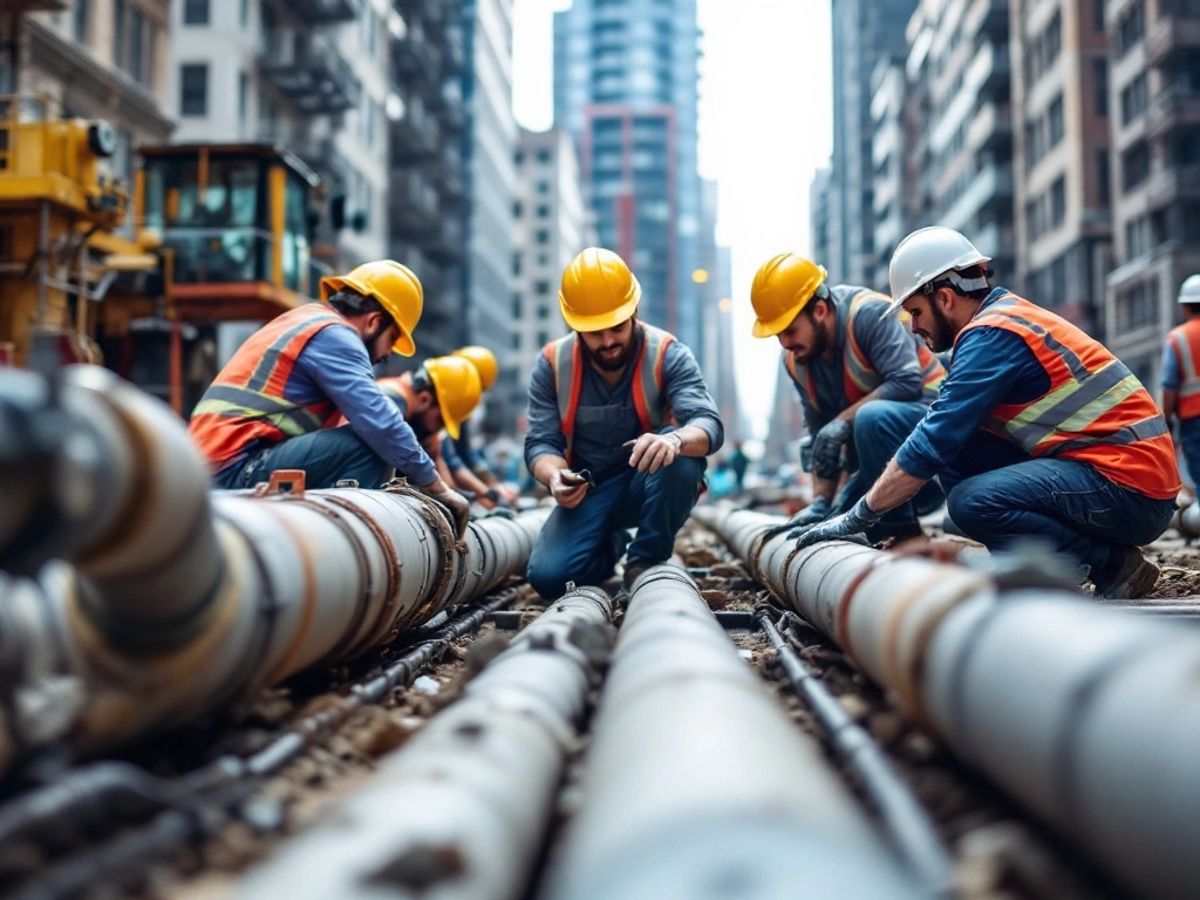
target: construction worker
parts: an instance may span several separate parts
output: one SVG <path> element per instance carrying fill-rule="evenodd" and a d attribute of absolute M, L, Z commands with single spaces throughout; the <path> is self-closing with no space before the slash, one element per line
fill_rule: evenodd
<path fill-rule="evenodd" d="M 1179 440 L 1190 478 L 1195 484 L 1200 477 L 1200 274 L 1193 274 L 1182 283 L 1178 299 L 1186 317 L 1185 321 L 1168 334 L 1164 347 L 1162 362 L 1162 408 L 1167 421 L 1179 420 Z"/>
<path fill-rule="evenodd" d="M 783 253 L 762 264 L 754 279 L 750 298 L 757 318 L 751 331 L 756 338 L 776 337 L 784 351 L 782 361 L 800 396 L 807 430 L 812 437 L 813 503 L 788 522 L 794 526 L 808 526 L 853 505 L 883 471 L 889 459 L 924 416 L 946 374 L 942 364 L 899 318 L 888 314 L 889 298 L 864 287 L 827 284 L 826 269 L 794 253 Z M 874 541 L 920 536 L 915 503 L 907 502 L 888 512 L 867 534 Z M 835 502 L 844 452 L 852 461 L 853 474 Z M 920 499 L 923 505 L 936 507 L 942 501 L 936 484 L 931 484 Z"/>
<path fill-rule="evenodd" d="M 492 471 L 483 456 L 473 445 L 470 420 L 462 422 L 460 437 L 449 442 L 444 448 L 444 455 L 448 465 L 454 473 L 456 482 L 482 495 L 486 502 L 501 500 L 509 504 L 516 501 L 518 492 L 500 481 Z M 452 355 L 466 359 L 477 368 L 485 394 L 496 383 L 499 373 L 499 365 L 494 352 L 484 346 L 470 345 L 454 351 Z"/>
<path fill-rule="evenodd" d="M 417 370 L 379 379 L 379 386 L 393 401 L 423 447 L 437 463 L 451 443 L 460 436 L 462 426 L 481 400 L 482 388 L 478 372 L 470 362 L 457 356 L 443 356 L 427 359 Z"/>
<path fill-rule="evenodd" d="M 567 583 L 598 584 L 609 578 L 629 539 L 626 529 L 637 527 L 637 536 L 629 546 L 623 577 L 627 588 L 644 568 L 670 558 L 677 533 L 700 495 L 706 456 L 718 451 L 723 440 L 723 425 L 691 351 L 668 333 L 638 320 L 641 285 L 620 256 L 608 250 L 589 247 L 576 256 L 563 273 L 559 295 L 560 311 L 572 333 L 544 347 L 531 376 L 525 456 L 528 469 L 558 502 L 534 546 L 528 569 L 528 581 L 546 599 L 561 596 Z"/>
<path fill-rule="evenodd" d="M 1181 482 L 1166 421 L 1146 389 L 1109 350 L 1065 319 L 993 284 L 989 261 L 965 236 L 949 228 L 931 227 L 912 232 L 897 247 L 889 266 L 893 305 L 910 312 L 913 328 L 937 351 L 953 348 L 952 362 L 939 398 L 865 496 L 850 511 L 808 528 L 800 538 L 800 546 L 864 532 L 936 475 L 945 491 L 951 518 L 965 534 L 993 550 L 1022 539 L 1036 538 L 1085 565 L 1098 595 L 1114 598 L 1142 597 L 1154 587 L 1159 569 L 1137 549 L 1161 535 L 1171 518 Z"/>
<path fill-rule="evenodd" d="M 248 488 L 280 469 L 304 469 L 309 488 L 331 487 L 340 480 L 352 479 L 368 489 L 380 486 L 395 468 L 426 493 L 449 506 L 461 530 L 465 528 L 470 504 L 439 477 L 430 456 L 421 448 L 417 435 L 375 381 L 372 365 L 392 352 L 411 357 L 415 352 L 413 334 L 424 306 L 422 287 L 414 273 L 396 261 L 382 260 L 362 264 L 346 275 L 321 279 L 321 303 L 310 303 L 285 312 L 258 330 L 239 348 L 198 402 L 189 425 L 191 435 L 208 460 L 219 488 Z M 349 424 L 331 428 L 342 415 Z"/>

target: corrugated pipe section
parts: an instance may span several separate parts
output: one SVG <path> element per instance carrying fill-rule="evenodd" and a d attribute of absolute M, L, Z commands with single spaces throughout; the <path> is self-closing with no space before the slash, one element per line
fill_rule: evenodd
<path fill-rule="evenodd" d="M 1106 608 L 1062 590 L 1029 588 L 999 593 L 986 574 L 913 557 L 900 557 L 849 543 L 834 542 L 799 551 L 782 534 L 763 541 L 765 530 L 780 518 L 710 506 L 696 509 L 696 518 L 719 534 L 777 598 L 838 643 L 863 671 L 890 690 L 909 713 L 941 737 L 965 761 L 986 773 L 1130 888 L 1142 894 L 1169 897 L 1193 896 L 1200 879 L 1200 688 L 1200 630 L 1187 622 L 1156 619 Z"/>
<path fill-rule="evenodd" d="M 573 820 L 543 896 L 557 900 L 641 900 L 704 897 L 772 898 L 795 895 L 885 898 L 917 897 L 916 889 L 880 842 L 813 742 L 804 737 L 734 647 L 683 570 L 665 565 L 649 569 L 637 580 L 619 636 L 584 765 L 580 812 Z"/>
<path fill-rule="evenodd" d="M 566 594 L 514 638 L 512 645 L 466 685 L 462 697 L 430 720 L 354 797 L 331 813 L 325 823 L 292 843 L 245 882 L 237 896 L 262 900 L 344 897 L 375 898 L 440 898 L 446 900 L 506 900 L 523 896 L 552 817 L 554 800 L 568 753 L 573 749 L 590 690 L 597 685 L 612 644 L 610 597 L 597 588 L 585 588 Z"/>
<path fill-rule="evenodd" d="M 262 496 L 208 490 L 208 470 L 171 410 L 101 369 L 75 366 L 54 386 L 26 373 L 0 373 L 0 420 L 16 427 L 17 436 L 0 445 L 0 482 L 15 482 L 19 464 L 34 474 L 28 491 L 37 501 L 0 512 L 0 561 L 32 576 L 0 579 L 0 664 L 18 686 L 0 713 L 0 771 L 18 754 L 70 731 L 73 744 L 85 752 L 120 742 L 145 731 L 191 719 L 311 666 L 353 657 L 523 571 L 546 512 L 474 521 L 458 542 L 441 506 L 415 491 L 296 490 Z M 70 560 L 41 565 L 53 554 Z"/>

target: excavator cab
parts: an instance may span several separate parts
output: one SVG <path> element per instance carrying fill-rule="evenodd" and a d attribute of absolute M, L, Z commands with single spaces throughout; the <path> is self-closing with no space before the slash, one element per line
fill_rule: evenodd
<path fill-rule="evenodd" d="M 175 145 L 139 149 L 142 166 L 137 178 L 134 203 L 138 222 L 146 229 L 159 235 L 167 251 L 165 277 L 174 318 L 194 324 L 265 320 L 302 303 L 315 293 L 310 241 L 312 197 L 319 184 L 318 176 L 294 155 L 271 144 Z"/>

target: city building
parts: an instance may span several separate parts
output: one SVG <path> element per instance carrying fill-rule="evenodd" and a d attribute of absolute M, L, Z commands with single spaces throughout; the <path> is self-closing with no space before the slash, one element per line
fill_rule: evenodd
<path fill-rule="evenodd" d="M 516 190 L 514 156 L 518 143 L 518 128 L 512 113 L 512 0 L 465 0 L 463 7 L 465 65 L 462 80 L 467 125 L 462 148 L 466 167 L 466 262 L 463 287 L 464 307 L 462 342 L 482 343 L 501 353 L 510 345 L 513 324 L 509 314 L 513 280 L 512 207 Z M 522 406 L 512 393 L 498 393 L 486 399 L 485 427 L 493 431 L 511 431 Z"/>
<path fill-rule="evenodd" d="M 910 95 L 906 116 L 910 135 L 909 227 L 939 223 L 967 234 L 980 249 L 993 258 L 993 268 L 1004 283 L 1015 288 L 1014 217 L 1008 4 L 999 0 L 923 0 L 908 24 L 907 79 L 918 88 Z"/>
<path fill-rule="evenodd" d="M 500 352 L 501 378 L 499 389 L 509 394 L 516 409 L 524 406 L 532 368 L 543 346 L 567 332 L 561 317 L 557 297 L 563 270 L 579 251 L 594 242 L 583 199 L 576 152 L 570 136 L 562 129 L 534 132 L 522 129 L 514 160 L 517 177 L 517 192 L 512 207 L 512 250 L 511 266 L 513 285 L 510 310 L 506 310 L 511 343 Z"/>
<path fill-rule="evenodd" d="M 866 284 L 873 269 L 875 256 L 873 206 L 872 120 L 871 116 L 872 76 L 879 61 L 900 56 L 905 50 L 905 26 L 916 5 L 916 0 L 832 0 L 833 130 L 833 152 L 824 211 L 829 243 L 823 261 L 833 281 Z"/>
<path fill-rule="evenodd" d="M 719 199 L 717 181 L 702 180 L 701 220 L 698 267 L 691 276 L 701 298 L 703 323 L 702 332 L 703 344 L 692 347 L 704 374 L 707 386 L 717 404 L 727 431 L 727 440 L 731 441 L 738 434 L 737 383 L 734 368 L 732 314 L 732 261 L 730 248 L 718 245 L 716 238 L 716 226 Z"/>
<path fill-rule="evenodd" d="M 1110 50 L 1109 105 L 1112 128 L 1111 196 L 1117 267 L 1108 274 L 1104 314 L 1108 344 L 1147 385 L 1157 386 L 1162 340 L 1167 330 L 1178 321 L 1177 293 L 1183 278 L 1200 270 L 1200 4 L 1190 0 L 1109 0 L 1104 8 Z"/>
<path fill-rule="evenodd" d="M 1110 109 L 1108 79 L 1108 42 L 1101 3 L 1096 0 L 1061 0 L 1052 4 L 1038 0 L 1012 0 L 1009 17 L 1011 34 L 1013 150 L 1016 256 L 1016 273 L 997 270 L 1002 284 L 1020 284 L 1033 300 L 1067 317 L 1098 338 L 1105 339 L 1104 276 L 1112 266 L 1110 195 Z"/>
<path fill-rule="evenodd" d="M 576 0 L 569 9 L 554 14 L 555 123 L 572 134 L 580 150 L 585 190 L 601 244 L 618 252 L 630 263 L 643 287 L 642 315 L 649 321 L 671 331 L 691 347 L 702 347 L 706 289 L 691 276 L 700 267 L 703 221 L 700 177 L 697 168 L 698 32 L 695 0 Z"/>
<path fill-rule="evenodd" d="M 905 116 L 905 105 L 908 87 L 902 58 L 886 58 L 879 60 L 871 78 L 871 141 L 872 203 L 869 216 L 872 223 L 872 252 L 867 255 L 863 284 L 879 290 L 886 290 L 888 285 L 888 269 L 893 250 L 907 232 L 907 189 L 906 152 L 908 145 Z"/>
<path fill-rule="evenodd" d="M 811 255 L 820 264 L 825 266 L 833 251 L 830 230 L 831 170 L 826 166 L 815 173 L 810 184 L 809 197 Z"/>
<path fill-rule="evenodd" d="M 110 162 L 112 171 L 131 185 L 134 166 L 133 149 L 138 145 L 167 142 L 173 126 L 169 99 L 170 17 L 172 4 L 165 0 L 45 0 L 32 4 L 14 3 L 14 7 L 34 10 L 23 16 L 5 4 L 5 13 L 0 19 L 0 36 L 7 53 L 0 92 L 45 97 L 49 106 L 42 115 L 104 119 L 114 128 L 117 148 Z M 16 42 L 16 61 L 11 53 Z"/>

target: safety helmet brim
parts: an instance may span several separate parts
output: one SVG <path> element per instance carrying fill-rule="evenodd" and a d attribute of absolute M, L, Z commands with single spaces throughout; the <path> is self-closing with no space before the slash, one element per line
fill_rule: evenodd
<path fill-rule="evenodd" d="M 372 297 L 382 305 L 386 307 L 386 301 L 379 297 L 376 291 L 369 286 L 358 280 L 345 276 L 324 276 L 320 282 L 320 298 L 322 302 L 328 302 L 329 298 L 335 293 L 346 288 L 353 290 L 363 296 Z M 416 351 L 416 346 L 412 337 L 396 319 L 395 315 L 385 309 L 385 311 L 400 330 L 400 335 L 391 348 L 391 352 L 404 357 L 412 357 Z"/>

